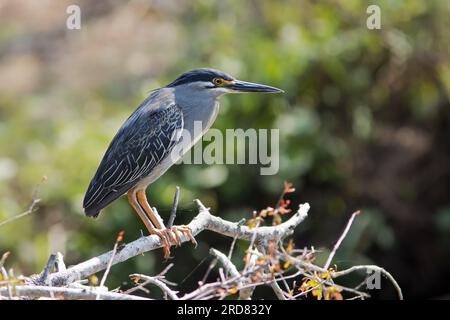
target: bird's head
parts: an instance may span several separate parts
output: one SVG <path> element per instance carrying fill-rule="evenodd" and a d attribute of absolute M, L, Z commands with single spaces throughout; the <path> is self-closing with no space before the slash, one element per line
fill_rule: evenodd
<path fill-rule="evenodd" d="M 252 92 L 263 93 L 275 93 L 284 92 L 283 90 L 270 86 L 254 83 L 238 80 L 231 76 L 221 71 L 208 68 L 197 68 L 182 74 L 174 81 L 167 86 L 173 88 L 182 87 L 188 90 L 199 91 L 204 94 L 208 94 L 214 96 L 219 96 L 226 93 L 248 93 Z"/>

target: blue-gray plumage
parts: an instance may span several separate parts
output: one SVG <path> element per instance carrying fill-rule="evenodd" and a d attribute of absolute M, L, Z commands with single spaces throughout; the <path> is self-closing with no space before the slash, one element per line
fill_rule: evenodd
<path fill-rule="evenodd" d="M 183 120 L 181 108 L 175 104 L 170 105 L 164 108 L 151 110 L 141 110 L 148 107 L 147 100 L 157 98 L 159 92 L 155 92 L 131 115 L 118 132 L 112 141 L 87 191 L 84 202 L 85 213 L 89 216 L 97 216 L 100 210 L 133 187 L 143 178 L 148 176 L 155 167 L 168 155 L 175 143 L 173 136 L 177 129 L 183 129 Z"/>
<path fill-rule="evenodd" d="M 130 203 L 140 216 L 150 233 L 160 236 L 165 248 L 165 257 L 169 254 L 170 242 L 180 243 L 175 229 L 171 231 L 165 230 L 153 213 L 147 201 L 145 194 L 146 187 L 157 179 L 178 160 L 171 152 L 175 146 L 183 146 L 184 153 L 197 142 L 210 127 L 217 116 L 219 108 L 218 98 L 225 93 L 256 92 L 281 92 L 282 90 L 273 87 L 236 80 L 229 75 L 217 70 L 205 68 L 191 70 L 183 74 L 167 86 L 153 91 L 123 124 L 110 144 L 89 186 L 84 199 L 83 206 L 87 216 L 97 217 L 100 211 L 120 196 L 126 194 Z M 182 130 L 187 130 L 190 134 L 190 140 L 180 139 Z M 200 133 L 193 129 L 195 121 L 200 121 L 202 128 Z M 178 231 L 185 232 L 189 234 L 187 230 L 180 227 Z"/>

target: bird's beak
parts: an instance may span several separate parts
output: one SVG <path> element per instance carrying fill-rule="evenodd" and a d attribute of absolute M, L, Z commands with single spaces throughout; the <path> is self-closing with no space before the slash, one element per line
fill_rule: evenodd
<path fill-rule="evenodd" d="M 242 81 L 238 80 L 235 80 L 230 83 L 224 86 L 226 88 L 230 90 L 230 93 L 245 93 L 249 92 L 270 93 L 277 93 L 284 92 L 284 91 L 278 88 L 260 84 Z"/>

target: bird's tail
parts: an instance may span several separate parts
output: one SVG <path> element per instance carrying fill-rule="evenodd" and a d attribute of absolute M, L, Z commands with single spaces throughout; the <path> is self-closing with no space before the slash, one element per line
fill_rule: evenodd
<path fill-rule="evenodd" d="M 89 191 L 86 193 L 85 198 L 83 204 L 85 215 L 91 217 L 95 218 L 99 215 L 101 210 L 128 191 L 131 188 L 128 184 L 117 190 L 109 191 L 102 191 L 101 196 L 97 199 L 93 201 L 87 201 L 87 199 L 90 199 L 91 195 Z"/>
<path fill-rule="evenodd" d="M 86 207 L 88 208 L 84 208 L 85 215 L 89 217 L 97 218 L 100 213 L 101 210 L 97 209 L 99 208 L 91 207 Z"/>

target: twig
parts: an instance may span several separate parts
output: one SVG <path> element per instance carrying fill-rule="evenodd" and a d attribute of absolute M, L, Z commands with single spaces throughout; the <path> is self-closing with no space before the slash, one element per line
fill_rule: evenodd
<path fill-rule="evenodd" d="M 41 199 L 33 199 L 33 200 L 30 206 L 26 211 L 19 214 L 3 221 L 1 222 L 0 223 L 0 227 L 1 227 L 16 220 L 26 216 L 32 213 L 37 210 L 37 205 L 39 204 L 40 200 Z"/>
<path fill-rule="evenodd" d="M 208 277 L 211 272 L 215 267 L 217 265 L 218 259 L 216 258 L 214 258 L 209 265 L 208 268 L 205 273 L 202 279 L 199 284 L 200 284 L 201 287 L 206 281 Z"/>
<path fill-rule="evenodd" d="M 164 282 L 160 280 L 156 277 L 152 277 L 140 274 L 133 274 L 129 276 L 135 281 L 140 281 L 138 280 L 142 279 L 146 281 L 138 286 L 142 287 L 148 284 L 153 284 L 160 288 L 170 299 L 175 300 L 179 300 L 178 295 L 177 297 L 177 292 L 170 289 Z"/>
<path fill-rule="evenodd" d="M 264 266 L 259 266 L 251 270 L 246 272 L 230 278 L 226 279 L 226 281 L 218 281 L 211 283 L 206 284 L 202 286 L 190 293 L 186 294 L 181 298 L 182 300 L 201 299 L 209 295 L 217 296 L 217 293 L 212 294 L 217 289 L 226 287 L 230 285 L 234 285 L 242 279 L 247 277 L 264 268 Z M 242 288 L 238 288 L 239 291 Z"/>
<path fill-rule="evenodd" d="M 174 263 L 171 263 L 165 267 L 158 275 L 160 277 L 165 276 L 165 275 L 174 265 Z"/>
<path fill-rule="evenodd" d="M 47 177 L 43 176 L 41 180 L 35 187 L 32 194 L 32 201 L 28 209 L 28 210 L 10 218 L 0 222 L 0 227 L 21 218 L 26 216 L 32 213 L 38 209 L 38 204 L 42 200 L 38 198 L 40 187 L 47 179 Z"/>
<path fill-rule="evenodd" d="M 5 280 L 6 284 L 7 291 L 9 299 L 11 300 L 13 297 L 12 291 L 11 287 L 9 283 L 9 278 L 5 268 L 2 265 L 0 268 L 0 272 L 2 276 L 3 279 Z M 0 295 L 1 297 L 1 293 Z"/>
<path fill-rule="evenodd" d="M 343 232 L 338 240 L 334 246 L 334 247 L 329 256 L 324 266 L 324 269 L 328 269 L 336 252 L 340 246 L 342 242 L 345 238 L 356 216 L 360 214 L 360 213 L 359 209 L 358 211 L 354 212 L 350 218 Z"/>
<path fill-rule="evenodd" d="M 228 253 L 228 259 L 230 259 L 231 260 L 234 249 L 237 239 L 237 233 L 236 236 L 234 236 L 233 240 Z M 238 222 L 238 226 L 243 226 L 246 220 L 245 217 Z"/>
<path fill-rule="evenodd" d="M 112 263 L 116 254 L 119 242 L 122 240 L 124 231 L 120 231 L 117 238 L 115 243 L 111 254 L 111 258 L 109 259 L 105 273 L 104 273 L 99 286 L 102 288 L 102 286 L 103 288 L 110 270 L 112 265 Z M 96 300 L 99 300 L 100 296 L 100 291 L 96 298 Z"/>
<path fill-rule="evenodd" d="M 173 205 L 170 216 L 168 221 L 167 228 L 170 229 L 172 228 L 174 221 L 176 217 L 177 209 L 179 201 L 180 192 L 180 188 L 177 186 L 176 185 L 176 189 L 173 202 Z"/>
<path fill-rule="evenodd" d="M 321 273 L 323 273 L 327 272 L 327 269 L 325 269 L 316 265 L 291 256 L 283 253 L 280 253 L 281 258 L 286 261 L 290 262 L 292 264 L 305 270 L 309 270 Z"/>
<path fill-rule="evenodd" d="M 169 285 L 175 286 L 177 284 L 167 281 L 165 278 L 165 274 L 175 265 L 172 263 L 165 268 L 157 275 L 153 277 L 158 279 Z M 149 291 L 143 287 L 147 284 L 145 283 L 143 283 L 139 285 L 130 289 L 129 289 L 123 293 L 128 294 L 138 290 Z"/>
<path fill-rule="evenodd" d="M 4 267 L 3 266 L 7 259 L 10 254 L 10 252 L 8 251 L 3 254 L 1 259 L 0 260 L 0 267 Z"/>
<path fill-rule="evenodd" d="M 252 250 L 256 240 L 256 233 L 254 233 L 251 239 L 249 246 L 247 250 L 245 261 L 246 261 L 244 268 L 244 270 L 245 272 L 248 268 L 252 259 Z M 256 223 L 255 229 L 256 228 L 258 228 L 260 224 L 260 223 L 259 219 Z"/>
<path fill-rule="evenodd" d="M 400 300 L 403 300 L 403 296 L 402 291 L 400 287 L 392 275 L 387 271 L 385 269 L 375 265 L 362 265 L 358 266 L 354 266 L 342 271 L 332 273 L 332 278 L 337 278 L 359 270 L 370 270 L 375 272 L 379 272 L 386 276 L 388 279 L 393 285 L 397 292 L 398 296 Z"/>
<path fill-rule="evenodd" d="M 214 256 L 218 259 L 225 269 L 226 272 L 229 273 L 233 277 L 239 278 L 241 275 L 239 271 L 238 271 L 236 267 L 226 255 L 219 251 L 213 248 L 210 249 L 210 254 Z M 246 289 L 244 289 L 239 291 L 239 299 L 242 300 L 249 300 L 252 294 L 252 290 Z M 243 284 L 247 282 L 244 280 L 239 280 L 238 282 L 237 280 L 238 287 L 243 286 Z"/>

